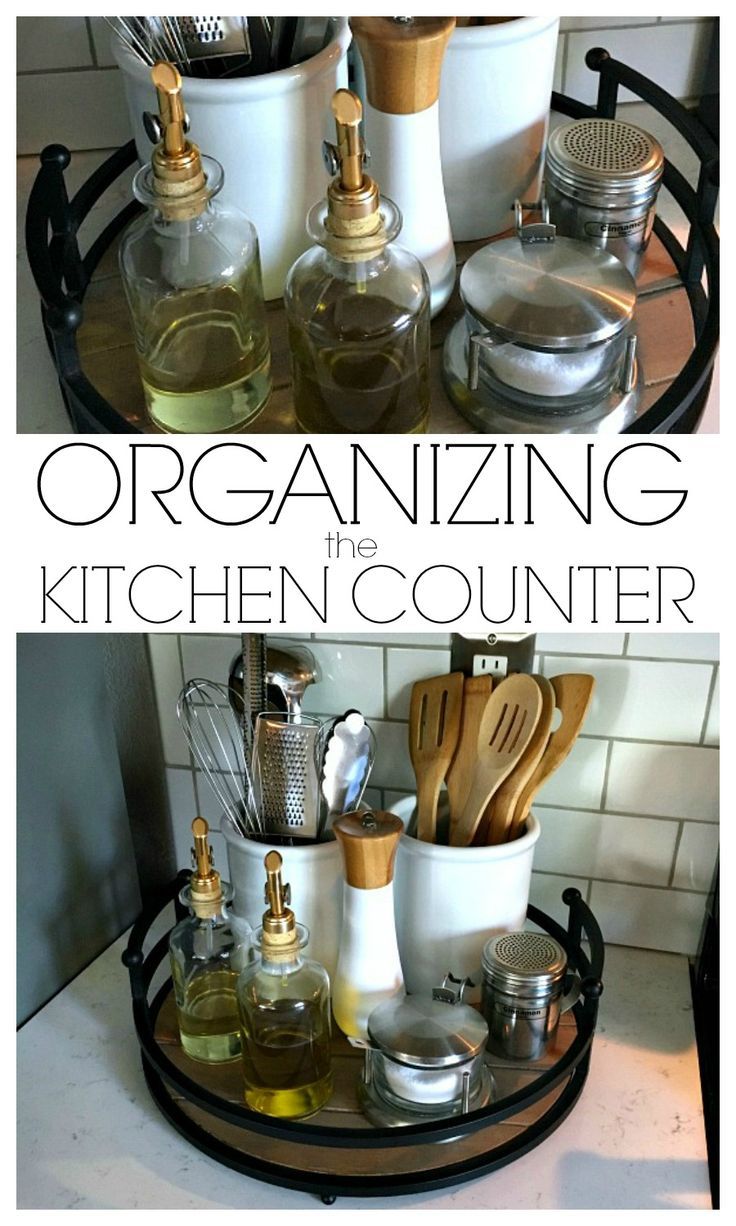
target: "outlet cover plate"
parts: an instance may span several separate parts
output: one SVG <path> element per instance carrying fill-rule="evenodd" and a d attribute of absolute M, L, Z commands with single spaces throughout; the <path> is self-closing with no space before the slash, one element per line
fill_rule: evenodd
<path fill-rule="evenodd" d="M 532 634 L 510 632 L 504 635 L 490 634 L 483 637 L 458 634 L 451 634 L 451 670 L 463 672 L 467 677 L 487 673 L 499 680 L 512 673 L 533 673 L 536 636 Z"/>

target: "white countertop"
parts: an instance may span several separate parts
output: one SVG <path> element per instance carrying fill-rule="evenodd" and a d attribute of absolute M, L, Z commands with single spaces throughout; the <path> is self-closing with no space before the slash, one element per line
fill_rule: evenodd
<path fill-rule="evenodd" d="M 711 1205 L 687 960 L 677 955 L 609 946 L 604 974 L 605 987 L 589 1077 L 580 1101 L 554 1134 L 529 1154 L 497 1172 L 449 1190 L 397 1198 L 338 1199 L 336 1209 L 709 1209 Z M 18 1207 L 22 1209 L 321 1209 L 320 1201 L 305 1194 L 262 1184 L 219 1165 L 191 1146 L 161 1117 L 145 1086 L 132 1020 L 128 976 L 119 959 L 126 940 L 122 937 L 23 1027 L 18 1036 Z"/>

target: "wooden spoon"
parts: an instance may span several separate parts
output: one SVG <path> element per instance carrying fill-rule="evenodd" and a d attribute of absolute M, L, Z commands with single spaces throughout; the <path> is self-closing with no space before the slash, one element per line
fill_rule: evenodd
<path fill-rule="evenodd" d="M 482 717 L 493 688 L 493 677 L 489 673 L 464 679 L 461 725 L 458 745 L 446 778 L 450 817 L 450 839 L 469 795 L 476 758 L 478 738 Z"/>
<path fill-rule="evenodd" d="M 464 677 L 461 671 L 453 674 L 416 682 L 412 688 L 409 727 L 409 751 L 417 782 L 417 836 L 421 841 L 435 842 L 437 809 L 440 789 L 448 771 L 456 749 L 460 733 Z"/>
<path fill-rule="evenodd" d="M 568 756 L 576 740 L 589 708 L 595 685 L 595 677 L 585 674 L 563 674 L 551 679 L 556 705 L 562 716 L 560 726 L 551 734 L 546 750 L 518 799 L 507 836 L 509 842 L 517 836 L 527 817 L 534 799 L 544 783 Z"/>
<path fill-rule="evenodd" d="M 452 843 L 457 846 L 469 846 L 491 796 L 512 771 L 526 749 L 542 711 L 542 692 L 532 677 L 526 674 L 514 674 L 502 681 L 494 690 L 487 703 L 482 719 L 477 742 L 476 760 L 470 792 L 455 830 Z"/>
<path fill-rule="evenodd" d="M 484 816 L 487 825 L 485 842 L 489 845 L 505 842 L 520 797 L 545 752 L 551 732 L 556 703 L 555 692 L 551 683 L 545 676 L 532 675 L 541 692 L 542 702 L 541 712 L 532 736 L 522 756 L 508 777 L 495 794 Z"/>

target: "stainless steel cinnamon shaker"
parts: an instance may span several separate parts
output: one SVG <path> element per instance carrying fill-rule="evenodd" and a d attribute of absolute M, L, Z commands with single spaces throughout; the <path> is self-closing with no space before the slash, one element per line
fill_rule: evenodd
<path fill-rule="evenodd" d="M 485 944 L 482 960 L 483 975 L 481 1009 L 489 1028 L 488 1050 L 506 1059 L 535 1060 L 543 1055 L 549 1042 L 554 1038 L 561 1014 L 575 1003 L 580 993 L 580 980 L 576 975 L 571 990 L 563 997 L 564 980 L 567 968 L 567 957 L 560 944 L 548 935 L 525 931 L 500 934 Z"/>

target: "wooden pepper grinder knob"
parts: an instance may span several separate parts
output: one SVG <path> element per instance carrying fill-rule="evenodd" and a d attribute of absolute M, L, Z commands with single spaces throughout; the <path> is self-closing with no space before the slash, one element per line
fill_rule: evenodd
<path fill-rule="evenodd" d="M 441 68 L 446 46 L 457 22 L 455 17 L 415 17 L 407 19 L 384 17 L 351 17 L 350 25 L 364 63 L 368 100 L 375 109 L 392 114 L 412 114 L 426 109 L 434 104 L 439 96 Z"/>
<path fill-rule="evenodd" d="M 394 921 L 393 874 L 396 853 L 403 826 L 398 817 L 381 811 L 343 815 L 334 822 L 333 829 L 341 848 L 345 871 L 342 926 L 339 953 L 332 998 L 334 1016 L 339 1028 L 350 1037 L 364 1040 L 367 1036 L 367 1020 L 374 1007 L 403 990 L 404 984 Z"/>
<path fill-rule="evenodd" d="M 333 823 L 333 831 L 341 847 L 347 884 L 357 889 L 370 890 L 384 887 L 392 883 L 395 858 L 399 840 L 403 827 L 401 820 L 393 814 L 379 811 L 343 815 Z"/>

